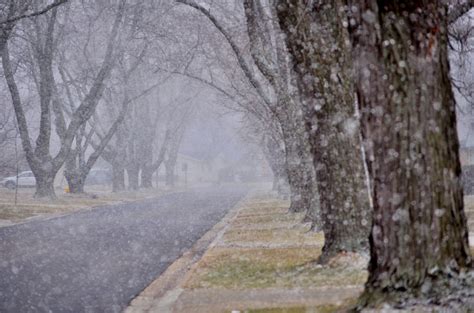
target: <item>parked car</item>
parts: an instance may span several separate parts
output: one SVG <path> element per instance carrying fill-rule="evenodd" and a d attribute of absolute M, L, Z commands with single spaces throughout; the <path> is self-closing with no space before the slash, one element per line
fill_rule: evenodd
<path fill-rule="evenodd" d="M 24 171 L 18 174 L 18 179 L 17 181 L 17 176 L 13 176 L 4 178 L 0 183 L 1 183 L 1 185 L 9 189 L 14 189 L 16 186 L 18 180 L 18 187 L 34 187 L 36 183 L 36 181 L 32 171 Z"/>

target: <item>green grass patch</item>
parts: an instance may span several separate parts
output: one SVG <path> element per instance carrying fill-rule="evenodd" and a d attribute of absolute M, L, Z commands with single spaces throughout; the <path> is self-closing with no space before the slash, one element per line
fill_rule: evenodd
<path fill-rule="evenodd" d="M 346 312 L 348 308 L 350 308 L 350 304 L 337 305 L 329 304 L 330 305 L 325 305 L 314 307 L 305 307 L 283 308 L 274 308 L 256 309 L 244 310 L 243 313 L 333 313 Z"/>
<path fill-rule="evenodd" d="M 248 223 L 254 224 L 278 222 L 293 222 L 295 223 L 300 222 L 304 215 L 299 214 L 283 213 L 273 213 L 271 214 L 256 214 L 248 215 L 240 214 L 234 219 L 233 224 L 250 224 Z"/>
<path fill-rule="evenodd" d="M 322 233 L 309 232 L 304 229 L 285 228 L 265 229 L 251 229 L 235 228 L 226 232 L 223 237 L 223 241 L 228 244 L 233 243 L 245 243 L 249 244 L 254 243 L 283 244 L 291 244 L 296 246 L 301 245 L 311 245 L 322 246 L 324 241 Z"/>
<path fill-rule="evenodd" d="M 207 253 L 200 262 L 199 266 L 190 278 L 186 284 L 186 288 L 223 288 L 236 289 L 281 287 L 282 288 L 305 287 L 334 286 L 358 285 L 364 283 L 367 276 L 366 271 L 336 267 L 332 268 L 318 266 L 313 263 L 320 254 L 320 249 L 310 248 L 264 249 L 238 249 L 216 248 Z"/>

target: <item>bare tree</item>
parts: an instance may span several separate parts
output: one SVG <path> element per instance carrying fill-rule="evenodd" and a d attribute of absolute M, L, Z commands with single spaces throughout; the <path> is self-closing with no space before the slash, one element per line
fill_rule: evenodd
<path fill-rule="evenodd" d="M 30 0 L 10 0 L 5 3 L 0 4 L 0 53 L 2 52 L 7 42 L 10 37 L 15 26 L 20 20 L 41 15 L 57 7 L 62 4 L 66 3 L 69 0 L 56 0 L 52 3 L 43 7 L 44 8 L 38 8 L 37 5 L 33 5 L 34 1 Z M 36 8 L 32 11 L 28 11 L 32 7 Z"/>
<path fill-rule="evenodd" d="M 291 202 L 290 211 L 295 212 L 307 211 L 312 212 L 310 216 L 318 216 L 319 207 L 318 194 L 315 179 L 315 173 L 312 157 L 307 139 L 308 135 L 305 125 L 301 108 L 298 104 L 298 99 L 294 97 L 285 82 L 288 78 L 287 73 L 284 69 L 286 61 L 282 59 L 282 51 L 279 46 L 266 45 L 265 48 L 269 49 L 274 57 L 280 56 L 273 65 L 272 71 L 280 71 L 279 66 L 283 66 L 283 70 L 276 75 L 260 65 L 263 63 L 257 55 L 263 50 L 253 51 L 250 56 L 254 63 L 250 62 L 242 48 L 214 14 L 204 6 L 192 0 L 177 0 L 177 2 L 185 4 L 197 10 L 207 17 L 227 41 L 247 81 L 254 89 L 260 98 L 260 103 L 266 106 L 278 121 L 284 135 L 286 161 L 285 165 L 287 169 L 289 182 L 291 190 Z M 249 29 L 250 42 L 252 43 L 253 30 Z M 315 225 L 318 220 L 314 219 Z"/>
<path fill-rule="evenodd" d="M 56 174 L 65 161 L 71 149 L 72 143 L 78 130 L 92 115 L 104 89 L 106 78 L 110 75 L 115 58 L 113 54 L 116 40 L 119 30 L 125 5 L 125 0 L 121 0 L 119 4 L 103 61 L 92 84 L 83 100 L 71 117 L 69 125 L 64 127 L 62 134 L 60 151 L 53 157 L 50 153 L 51 125 L 51 107 L 55 85 L 53 72 L 54 44 L 54 31 L 57 13 L 56 7 L 47 15 L 40 17 L 45 25 L 41 26 L 39 21 L 34 22 L 36 31 L 38 35 L 32 44 L 36 61 L 38 65 L 38 92 L 40 100 L 40 128 L 35 147 L 31 143 L 27 122 L 24 112 L 23 105 L 14 75 L 10 60 L 8 45 L 4 48 L 2 62 L 6 80 L 10 90 L 20 133 L 23 149 L 29 164 L 36 178 L 36 197 L 55 197 L 53 182 Z"/>
<path fill-rule="evenodd" d="M 278 1 L 278 16 L 291 53 L 296 80 L 305 109 L 306 120 L 310 130 L 310 139 L 317 174 L 321 205 L 321 213 L 325 242 L 320 261 L 325 262 L 332 256 L 343 251 L 367 252 L 369 228 L 371 223 L 371 211 L 360 142 L 359 126 L 355 110 L 355 103 L 351 72 L 352 68 L 348 32 L 339 21 L 344 18 L 341 1 L 313 1 L 311 5 L 299 0 Z"/>

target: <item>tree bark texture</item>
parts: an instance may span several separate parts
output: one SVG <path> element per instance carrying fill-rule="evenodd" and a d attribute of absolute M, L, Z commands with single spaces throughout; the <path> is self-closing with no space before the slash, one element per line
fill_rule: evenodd
<path fill-rule="evenodd" d="M 76 164 L 77 160 L 76 159 L 76 151 L 71 151 L 71 157 L 66 159 L 65 166 L 64 175 L 68 184 L 70 194 L 71 193 L 84 193 L 85 178 L 87 177 L 82 174 L 81 167 Z"/>
<path fill-rule="evenodd" d="M 291 203 L 289 211 L 294 213 L 299 212 L 306 212 L 310 215 L 318 216 L 319 208 L 319 203 L 313 159 L 308 142 L 308 135 L 306 130 L 301 112 L 297 112 L 296 108 L 290 105 L 286 106 L 288 112 L 282 112 L 280 117 L 283 137 L 285 143 L 286 163 L 286 167 L 288 174 L 288 180 L 290 188 L 290 197 Z M 313 223 L 319 223 L 315 219 Z"/>
<path fill-rule="evenodd" d="M 286 167 L 286 158 L 284 144 L 281 139 L 276 136 L 278 134 L 270 134 L 263 137 L 262 148 L 265 156 L 272 171 L 273 175 L 273 179 L 272 190 L 276 192 L 279 195 L 285 198 L 289 197 L 288 173 Z"/>
<path fill-rule="evenodd" d="M 355 112 L 355 102 L 351 71 L 351 54 L 348 31 L 343 27 L 344 14 L 341 1 L 313 1 L 309 7 L 304 0 L 281 0 L 278 9 L 278 14 L 281 27 L 286 35 L 287 45 L 293 60 L 293 69 L 296 75 L 296 82 L 302 98 L 316 172 L 321 208 L 322 227 L 325 235 L 325 243 L 320 261 L 324 263 L 332 256 L 343 251 L 368 252 L 368 241 L 371 219 L 371 211 L 361 148 L 359 126 Z"/>
<path fill-rule="evenodd" d="M 54 181 L 55 175 L 51 175 L 51 173 L 47 171 L 39 171 L 39 173 L 37 169 L 34 170 L 32 169 L 35 176 L 36 182 L 36 189 L 35 194 L 34 196 L 38 198 L 55 198 L 54 185 Z"/>
<path fill-rule="evenodd" d="M 361 306 L 374 306 L 383 301 L 402 303 L 407 299 L 422 298 L 440 299 L 455 293 L 458 288 L 463 288 L 459 273 L 471 269 L 472 263 L 468 242 L 468 233 L 463 205 L 463 195 L 460 177 L 459 146 L 456 128 L 455 103 L 449 73 L 447 28 L 447 6 L 440 1 L 349 1 L 352 15 L 351 31 L 356 73 L 357 90 L 362 119 L 362 130 L 371 180 L 374 210 L 374 219 L 370 237 L 371 251 L 368 282 L 361 300 Z"/>

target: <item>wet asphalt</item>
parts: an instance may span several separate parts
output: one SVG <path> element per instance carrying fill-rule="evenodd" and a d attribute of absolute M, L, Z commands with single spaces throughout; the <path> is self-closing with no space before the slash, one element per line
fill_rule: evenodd
<path fill-rule="evenodd" d="M 243 187 L 197 189 L 134 203 L 107 206 L 62 217 L 0 228 L 0 312 L 75 312 L 121 312 L 133 298 L 157 277 L 175 260 L 216 223 L 245 195 L 247 190 Z"/>

